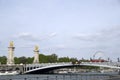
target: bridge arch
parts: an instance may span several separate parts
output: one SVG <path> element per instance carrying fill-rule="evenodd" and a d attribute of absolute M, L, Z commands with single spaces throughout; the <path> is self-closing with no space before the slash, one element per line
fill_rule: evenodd
<path fill-rule="evenodd" d="M 34 69 L 26 71 L 25 74 L 42 74 L 51 73 L 51 71 L 58 69 L 72 67 L 76 67 L 81 65 L 77 64 L 65 64 L 63 65 L 53 65 L 41 67 L 37 68 L 39 67 L 37 67 Z"/>

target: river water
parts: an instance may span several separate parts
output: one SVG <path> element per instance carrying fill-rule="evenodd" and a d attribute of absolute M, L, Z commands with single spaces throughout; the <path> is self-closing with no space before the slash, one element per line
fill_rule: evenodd
<path fill-rule="evenodd" d="M 104 74 L 98 73 L 100 74 L 96 73 L 97 74 L 93 73 L 95 74 L 91 73 L 81 73 L 77 74 L 46 74 L 42 75 L 44 74 L 40 75 L 42 74 L 38 75 L 33 74 L 29 75 L 12 75 L 4 76 L 0 76 L 0 80 L 110 80 L 108 79 L 113 80 L 120 80 L 120 78 L 118 79 L 109 79 L 112 78 L 114 76 L 118 75 L 116 74 Z"/>

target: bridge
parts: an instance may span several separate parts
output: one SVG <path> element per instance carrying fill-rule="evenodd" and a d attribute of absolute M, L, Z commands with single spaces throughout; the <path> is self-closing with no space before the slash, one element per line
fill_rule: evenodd
<path fill-rule="evenodd" d="M 51 73 L 55 70 L 65 68 L 75 67 L 79 67 L 84 66 L 82 67 L 88 66 L 92 66 L 103 67 L 112 69 L 116 69 L 120 70 L 120 62 L 83 62 L 74 64 L 71 62 L 63 62 L 61 63 L 46 63 L 32 64 L 21 64 L 7 65 L 4 64 L 3 66 L 1 63 L 0 67 L 0 71 L 11 71 L 9 72 L 14 71 L 16 71 L 20 74 L 40 74 Z"/>
<path fill-rule="evenodd" d="M 54 70 L 62 68 L 72 67 L 81 66 L 91 66 L 104 67 L 114 69 L 118 69 L 119 71 L 120 67 L 120 62 L 83 62 L 79 64 L 73 64 L 70 62 L 66 63 L 62 62 L 64 63 L 49 63 L 35 64 L 28 64 L 24 65 L 23 74 L 31 74 L 44 73 Z"/>
<path fill-rule="evenodd" d="M 15 64 L 14 57 L 14 50 L 15 48 L 13 42 L 10 42 L 8 49 L 9 53 L 8 51 L 7 64 L 2 65 L 1 63 L 0 66 L 0 72 L 7 71 L 11 72 L 12 71 L 16 71 L 20 74 L 30 74 L 45 73 L 50 72 L 57 69 L 70 67 L 83 66 L 92 66 L 105 67 L 107 68 L 118 69 L 119 71 L 120 67 L 120 62 L 83 62 L 74 64 L 71 62 L 63 63 L 65 62 L 61 63 L 39 63 L 39 50 L 38 46 L 35 46 L 35 49 L 33 50 L 35 55 L 34 58 L 33 64 Z"/>

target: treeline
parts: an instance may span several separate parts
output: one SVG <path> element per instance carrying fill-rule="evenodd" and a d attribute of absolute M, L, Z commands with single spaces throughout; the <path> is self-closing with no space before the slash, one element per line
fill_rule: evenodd
<path fill-rule="evenodd" d="M 49 63 L 62 62 L 73 62 L 80 61 L 76 58 L 62 57 L 59 57 L 55 54 L 48 55 L 40 54 L 39 55 L 39 62 L 42 63 Z M 21 63 L 25 64 L 29 64 L 33 63 L 34 57 L 27 57 L 24 56 L 20 57 L 16 57 L 14 58 L 15 62 L 15 64 L 20 64 Z M 0 56 L 0 63 L 2 64 L 6 64 L 7 60 L 7 57 L 5 56 Z"/>

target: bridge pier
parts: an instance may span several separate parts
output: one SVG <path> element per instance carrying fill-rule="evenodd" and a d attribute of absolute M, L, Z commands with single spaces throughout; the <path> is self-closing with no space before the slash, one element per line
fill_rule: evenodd
<path fill-rule="evenodd" d="M 0 65 L 0 71 L 4 73 L 6 72 L 10 72 L 11 73 L 13 71 L 15 71 L 19 74 L 23 74 L 24 72 L 24 66 L 22 65 L 17 64 L 15 65 Z"/>
<path fill-rule="evenodd" d="M 118 71 L 118 75 L 120 75 L 120 68 Z"/>

